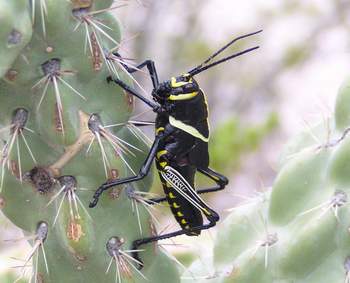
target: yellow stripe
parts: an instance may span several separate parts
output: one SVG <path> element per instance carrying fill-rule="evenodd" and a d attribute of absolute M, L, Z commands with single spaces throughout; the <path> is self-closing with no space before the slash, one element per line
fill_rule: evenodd
<path fill-rule="evenodd" d="M 208 115 L 207 119 L 206 120 L 208 125 L 209 133 L 210 131 L 210 124 L 208 119 L 209 115 L 209 108 L 207 100 L 207 98 L 204 92 L 202 90 L 202 92 L 204 99 L 204 100 L 206 107 Z"/>
<path fill-rule="evenodd" d="M 167 164 L 167 162 L 160 162 L 159 165 L 164 168 Z"/>
<path fill-rule="evenodd" d="M 170 192 L 169 195 L 170 198 L 172 199 L 176 198 L 172 192 Z"/>
<path fill-rule="evenodd" d="M 186 100 L 190 99 L 194 97 L 199 93 L 197 92 L 193 92 L 191 93 L 182 94 L 176 95 L 170 95 L 168 99 L 171 100 L 175 101 L 182 100 Z"/>
<path fill-rule="evenodd" d="M 160 131 L 164 131 L 164 127 L 160 127 L 156 129 L 156 133 L 157 135 Z"/>
<path fill-rule="evenodd" d="M 207 142 L 209 141 L 209 137 L 207 138 L 202 135 L 197 129 L 191 126 L 186 124 L 181 121 L 175 119 L 174 117 L 170 116 L 169 117 L 169 123 L 173 126 L 182 130 L 188 133 L 193 136 L 198 138 L 205 142 Z"/>
<path fill-rule="evenodd" d="M 182 217 L 184 216 L 184 214 L 180 212 L 177 212 L 177 216 Z"/>
<path fill-rule="evenodd" d="M 157 153 L 157 159 L 158 159 L 163 155 L 167 153 L 167 150 L 162 150 L 158 152 Z"/>
<path fill-rule="evenodd" d="M 173 204 L 174 209 L 175 208 L 180 208 L 180 204 L 179 206 L 175 201 Z"/>
<path fill-rule="evenodd" d="M 187 224 L 187 221 L 184 219 L 182 219 L 181 222 L 181 224 Z"/>

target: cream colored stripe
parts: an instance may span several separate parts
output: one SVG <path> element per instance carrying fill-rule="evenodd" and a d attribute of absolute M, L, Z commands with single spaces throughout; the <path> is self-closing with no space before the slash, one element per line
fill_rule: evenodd
<path fill-rule="evenodd" d="M 209 137 L 207 138 L 205 137 L 195 128 L 182 122 L 183 121 L 176 120 L 173 116 L 169 116 L 169 123 L 173 126 L 186 132 L 193 136 L 198 138 L 205 142 L 207 142 L 209 141 Z"/>

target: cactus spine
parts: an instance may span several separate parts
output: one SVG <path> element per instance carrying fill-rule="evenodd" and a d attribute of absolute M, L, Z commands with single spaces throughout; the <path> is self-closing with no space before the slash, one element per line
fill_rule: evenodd
<path fill-rule="evenodd" d="M 0 37 L 0 115 L 0 136 L 2 144 L 0 162 L 0 202 L 3 213 L 16 225 L 25 231 L 32 245 L 32 250 L 26 259 L 21 277 L 27 268 L 29 260 L 33 259 L 33 275 L 36 282 L 145 282 L 146 278 L 151 282 L 179 282 L 178 272 L 171 260 L 156 247 L 150 246 L 140 253 L 144 263 L 143 271 L 138 271 L 129 251 L 132 241 L 151 233 L 151 219 L 146 210 L 137 202 L 139 220 L 133 210 L 130 196 L 115 189 L 102 197 L 99 207 L 89 211 L 86 207 L 94 190 L 106 180 L 130 175 L 139 168 L 147 153 L 148 147 L 138 130 L 127 123 L 133 109 L 133 99 L 114 85 L 109 85 L 105 78 L 112 73 L 130 83 L 130 78 L 123 72 L 110 51 L 120 46 L 120 35 L 119 24 L 110 13 L 112 0 L 18 0 L 14 1 L 0 0 L 2 15 Z M 149 178 L 135 185 L 134 191 L 148 191 L 151 181 Z"/>
<path fill-rule="evenodd" d="M 211 270 L 209 276 L 203 273 L 200 262 L 193 263 L 191 270 L 196 274 L 205 276 L 206 280 L 193 280 L 197 282 L 234 283 L 330 283 L 350 282 L 350 209 L 349 204 L 350 182 L 350 139 L 349 135 L 350 117 L 350 83 L 348 79 L 339 91 L 335 109 L 335 119 L 330 121 L 330 127 L 326 127 L 323 123 L 301 134 L 288 144 L 281 159 L 282 165 L 271 190 L 261 194 L 251 201 L 235 209 L 220 225 L 212 256 L 207 259 L 207 269 Z"/>

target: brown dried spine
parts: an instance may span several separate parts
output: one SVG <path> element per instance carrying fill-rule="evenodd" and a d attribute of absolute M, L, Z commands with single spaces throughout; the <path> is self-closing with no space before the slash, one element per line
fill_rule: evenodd
<path fill-rule="evenodd" d="M 102 67 L 102 56 L 99 44 L 97 40 L 95 32 L 91 32 L 90 39 L 91 39 L 92 55 L 93 70 L 96 71 L 100 71 Z"/>

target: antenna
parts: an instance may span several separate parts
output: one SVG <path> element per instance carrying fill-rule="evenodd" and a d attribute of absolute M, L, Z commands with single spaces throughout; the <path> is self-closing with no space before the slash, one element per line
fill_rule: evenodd
<path fill-rule="evenodd" d="M 263 31 L 261 30 L 255 32 L 243 35 L 236 38 L 235 38 L 218 50 L 209 57 L 202 63 L 191 70 L 187 73 L 192 76 L 196 75 L 203 71 L 215 66 L 226 61 L 252 51 L 259 48 L 259 46 L 253 47 L 237 53 L 231 55 L 220 60 L 214 62 L 208 65 L 205 65 L 208 63 L 218 55 L 228 48 L 230 46 L 236 42 L 242 39 L 252 36 L 261 32 Z"/>

